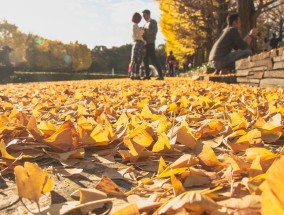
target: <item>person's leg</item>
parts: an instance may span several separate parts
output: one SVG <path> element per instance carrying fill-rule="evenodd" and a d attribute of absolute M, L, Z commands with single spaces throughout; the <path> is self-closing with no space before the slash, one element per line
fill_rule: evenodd
<path fill-rule="evenodd" d="M 144 42 L 142 41 L 137 41 L 137 51 L 136 58 L 135 73 L 135 77 L 136 79 L 140 79 L 140 67 L 143 59 L 144 53 Z"/>
<path fill-rule="evenodd" d="M 149 54 L 150 50 L 149 52 L 150 48 L 149 50 L 149 44 L 146 44 L 145 47 L 145 55 L 143 59 L 144 66 L 145 72 L 145 77 L 146 79 L 150 79 L 150 73 L 149 62 L 149 58 L 150 52 Z"/>
<path fill-rule="evenodd" d="M 139 75 L 140 69 L 140 65 L 137 61 L 137 63 L 135 63 L 134 68 L 134 79 L 140 79 L 140 73 Z"/>
<path fill-rule="evenodd" d="M 174 70 L 173 65 L 170 65 L 169 68 L 169 76 L 172 77 L 174 76 Z"/>
<path fill-rule="evenodd" d="M 240 59 L 245 58 L 251 55 L 252 53 L 253 52 L 249 49 L 244 49 L 246 50 L 238 50 L 230 53 L 226 56 L 222 57 L 221 59 L 217 61 L 215 66 L 217 70 L 218 69 L 223 69 L 223 68 L 231 70 L 235 70 L 235 61 L 239 60 Z"/>
<path fill-rule="evenodd" d="M 155 49 L 155 44 L 147 44 L 147 45 L 149 48 L 149 56 L 153 65 L 155 66 L 158 72 L 159 78 L 163 78 L 162 70 L 161 69 L 160 65 L 157 60 L 156 58 Z"/>

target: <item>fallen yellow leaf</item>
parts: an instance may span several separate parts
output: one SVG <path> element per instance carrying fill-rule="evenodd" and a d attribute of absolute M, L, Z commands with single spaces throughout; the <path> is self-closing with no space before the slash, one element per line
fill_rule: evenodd
<path fill-rule="evenodd" d="M 46 170 L 43 170 L 36 164 L 28 162 L 24 162 L 24 167 L 22 166 L 16 166 L 14 170 L 18 192 L 19 197 L 24 198 L 28 198 L 26 199 L 32 200 L 38 203 L 41 194 L 51 191 L 54 184 L 54 179 L 49 176 Z"/>

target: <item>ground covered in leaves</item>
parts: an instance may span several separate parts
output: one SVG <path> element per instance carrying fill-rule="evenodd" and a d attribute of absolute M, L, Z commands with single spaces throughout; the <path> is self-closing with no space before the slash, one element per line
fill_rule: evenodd
<path fill-rule="evenodd" d="M 0 85 L 0 214 L 26 214 L 30 213 L 41 214 L 212 214 L 284 214 L 284 174 L 283 139 L 284 94 L 282 89 L 269 88 L 265 89 L 241 85 L 231 85 L 201 81 L 194 81 L 190 78 L 168 79 L 164 81 L 145 81 L 117 80 L 79 81 Z"/>

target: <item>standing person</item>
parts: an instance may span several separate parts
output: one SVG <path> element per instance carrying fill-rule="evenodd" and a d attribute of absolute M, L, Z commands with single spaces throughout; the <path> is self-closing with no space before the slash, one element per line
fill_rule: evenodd
<path fill-rule="evenodd" d="M 279 40 L 278 39 L 277 37 L 276 39 L 276 35 L 274 32 L 273 35 L 271 39 L 270 40 L 270 45 L 272 49 L 273 49 L 277 48 Z"/>
<path fill-rule="evenodd" d="M 139 13 L 135 12 L 132 17 L 133 26 L 132 29 L 132 38 L 134 43 L 132 49 L 131 59 L 130 72 L 130 78 L 133 80 L 140 80 L 140 76 L 139 71 L 140 73 L 140 67 L 143 59 L 144 53 L 144 46 L 145 44 L 143 39 L 144 29 L 138 26 L 142 18 L 142 17 Z"/>
<path fill-rule="evenodd" d="M 174 77 L 174 67 L 176 63 L 176 59 L 175 56 L 174 56 L 172 51 L 170 51 L 169 54 L 166 59 L 166 68 L 168 69 L 169 73 L 168 72 L 169 76 Z"/>
<path fill-rule="evenodd" d="M 270 49 L 270 47 L 269 42 L 267 37 L 265 37 L 262 44 L 262 51 L 269 51 Z"/>
<path fill-rule="evenodd" d="M 220 37 L 215 43 L 212 48 L 210 52 L 209 59 L 216 69 L 224 73 L 235 70 L 235 61 L 240 59 L 245 58 L 252 54 L 252 52 L 248 47 L 251 43 L 253 39 L 257 36 L 258 30 L 254 28 L 250 31 L 248 35 L 243 39 L 241 37 L 239 32 L 241 25 L 239 14 L 232 14 L 227 17 L 227 22 L 228 26 L 224 29 Z M 233 48 L 236 50 L 232 52 Z"/>
<path fill-rule="evenodd" d="M 1 46 L 0 53 L 0 64 L 2 64 L 6 66 L 10 66 L 9 67 L 13 64 L 11 64 L 9 54 L 14 50 L 10 48 L 10 47 L 6 45 L 2 47 Z"/>
<path fill-rule="evenodd" d="M 175 76 L 179 77 L 179 61 L 176 60 L 175 62 L 174 71 L 174 76 Z"/>
<path fill-rule="evenodd" d="M 156 58 L 155 47 L 156 33 L 157 35 L 158 27 L 157 22 L 153 19 L 151 19 L 151 12 L 147 9 L 142 12 L 143 14 L 143 18 L 145 19 L 146 23 L 144 27 L 145 31 L 144 35 L 144 39 L 146 42 L 145 49 L 146 47 L 146 53 L 144 59 L 143 59 L 145 70 L 146 75 L 144 79 L 149 80 L 150 80 L 150 76 L 149 59 L 150 58 L 152 63 L 156 68 L 158 72 L 158 76 L 157 80 L 162 80 L 164 79 L 160 65 Z"/>
<path fill-rule="evenodd" d="M 13 66 L 10 61 L 10 53 L 14 50 L 9 47 L 9 46 L 6 45 L 0 48 L 0 84 L 5 84 L 9 82 L 10 80 L 10 76 L 13 71 Z"/>

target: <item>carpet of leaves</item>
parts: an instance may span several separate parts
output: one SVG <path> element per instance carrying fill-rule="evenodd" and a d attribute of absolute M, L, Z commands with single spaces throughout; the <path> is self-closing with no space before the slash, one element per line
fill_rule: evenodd
<path fill-rule="evenodd" d="M 259 88 L 243 85 L 232 85 L 193 80 L 189 78 L 170 79 L 163 81 L 150 81 L 112 80 L 56 82 L 0 85 L 0 213 L 15 214 L 39 213 L 46 214 L 219 214 L 284 214 L 284 179 L 283 132 L 284 98 L 283 89 Z"/>

